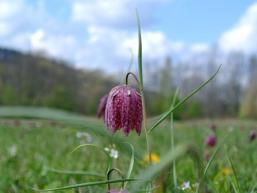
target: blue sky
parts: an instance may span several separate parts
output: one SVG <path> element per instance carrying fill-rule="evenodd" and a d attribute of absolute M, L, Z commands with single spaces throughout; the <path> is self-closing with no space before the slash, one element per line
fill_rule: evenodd
<path fill-rule="evenodd" d="M 202 42 L 212 43 L 216 42 L 218 38 L 222 35 L 222 33 L 233 26 L 245 12 L 249 6 L 255 2 L 252 0 L 245 0 L 241 1 L 229 0 L 217 0 L 213 1 L 199 0 L 174 0 L 164 5 L 158 10 L 157 15 L 158 19 L 158 23 L 156 27 L 163 30 L 171 39 L 178 40 L 182 40 L 189 43 Z"/>
<path fill-rule="evenodd" d="M 85 68 L 101 68 L 111 71 L 120 70 L 125 68 L 130 59 L 130 50 L 136 55 L 137 51 L 137 40 L 135 14 L 135 8 L 139 9 L 142 24 L 143 34 L 143 52 L 145 60 L 153 61 L 160 60 L 168 56 L 179 58 L 188 58 L 196 54 L 208 51 L 215 43 L 224 53 L 234 51 L 241 51 L 247 53 L 255 53 L 257 50 L 257 2 L 250 0 L 239 1 L 223 0 L 208 1 L 198 0 L 78 0 L 0 0 L 0 46 L 9 47 L 25 51 L 34 52 L 42 52 L 53 57 L 61 58 L 66 60 L 78 67 Z"/>

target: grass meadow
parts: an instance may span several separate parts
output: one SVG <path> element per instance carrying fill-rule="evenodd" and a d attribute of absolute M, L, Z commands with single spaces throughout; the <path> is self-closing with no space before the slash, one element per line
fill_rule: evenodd
<path fill-rule="evenodd" d="M 108 166 L 118 168 L 124 175 L 129 170 L 131 159 L 131 152 L 128 143 L 134 146 L 134 163 L 130 178 L 136 178 L 147 169 L 146 151 L 144 133 L 139 137 L 133 132 L 127 138 L 120 131 L 114 135 L 107 132 L 102 120 L 63 112 L 46 109 L 6 108 L 0 108 L 0 166 L 1 170 L 0 187 L 1 192 L 16 193 L 38 192 L 32 189 L 46 189 L 81 183 L 105 180 Z M 205 192 L 221 193 L 242 192 L 256 192 L 257 168 L 257 141 L 249 141 L 249 132 L 255 128 L 257 122 L 244 120 L 199 120 L 197 121 L 175 122 L 175 146 L 185 145 L 194 150 L 181 153 L 176 160 L 177 186 L 177 192 L 196 192 L 204 169 L 214 153 L 215 155 L 210 164 L 203 183 Z M 170 139 L 169 122 L 165 121 L 152 132 L 150 139 L 152 145 L 153 165 L 158 165 L 160 161 L 166 155 L 170 148 Z M 172 164 L 167 164 L 154 174 L 153 187 L 153 192 L 173 192 L 173 185 Z M 108 185 L 102 185 L 81 187 L 58 191 L 69 193 L 75 192 L 84 193 L 106 192 Z M 214 131 L 210 128 L 214 123 L 216 127 L 217 145 L 213 147 L 207 147 L 204 142 L 205 138 Z M 73 152 L 71 152 L 81 144 L 93 144 L 97 146 L 84 146 Z M 136 182 L 127 182 L 127 190 Z M 116 183 L 111 186 L 119 188 L 120 184 Z M 155 120 L 149 119 L 148 125 Z M 113 175 L 114 179 L 120 176 Z"/>

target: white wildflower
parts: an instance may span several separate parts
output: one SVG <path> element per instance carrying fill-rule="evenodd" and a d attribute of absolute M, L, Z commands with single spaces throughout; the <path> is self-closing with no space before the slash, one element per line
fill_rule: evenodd
<path fill-rule="evenodd" d="M 119 155 L 118 149 L 117 151 L 115 148 L 111 148 L 111 149 L 107 147 L 105 147 L 104 150 L 109 153 L 109 156 L 115 159 L 117 159 Z"/>
<path fill-rule="evenodd" d="M 8 152 L 10 156 L 11 157 L 12 157 L 16 156 L 17 152 L 17 146 L 16 145 L 12 145 L 8 150 Z"/>
<path fill-rule="evenodd" d="M 115 149 L 111 149 L 110 151 L 110 155 L 109 153 L 110 157 L 111 157 L 115 159 L 117 159 L 119 154 L 119 152 Z"/>
<path fill-rule="evenodd" d="M 89 133 L 85 132 L 78 132 L 77 131 L 76 136 L 78 139 L 85 138 L 87 142 L 91 143 L 93 140 L 93 138 Z M 82 142 L 84 142 L 83 139 Z"/>
<path fill-rule="evenodd" d="M 188 181 L 184 181 L 186 182 L 183 182 L 181 189 L 183 190 L 190 189 L 190 182 Z"/>

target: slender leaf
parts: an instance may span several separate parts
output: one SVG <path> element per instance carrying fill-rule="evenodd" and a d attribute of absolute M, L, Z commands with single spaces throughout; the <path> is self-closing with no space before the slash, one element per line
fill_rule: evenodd
<path fill-rule="evenodd" d="M 206 176 L 208 170 L 211 164 L 214 160 L 220 148 L 220 146 L 216 148 L 210 159 L 209 159 L 207 164 L 204 170 L 204 176 Z"/>
<path fill-rule="evenodd" d="M 140 83 L 142 88 L 143 86 L 143 69 L 142 54 L 142 42 L 141 31 L 140 20 L 139 15 L 137 9 L 136 11 L 137 22 L 138 34 L 138 61 L 139 73 L 139 77 Z"/>
<path fill-rule="evenodd" d="M 71 153 L 73 153 L 78 150 L 82 148 L 83 147 L 93 147 L 98 149 L 109 157 L 109 156 L 105 150 L 101 147 L 94 144 L 81 144 L 79 145 L 72 150 Z"/>
<path fill-rule="evenodd" d="M 180 102 L 171 109 L 164 113 L 158 121 L 150 128 L 148 132 L 150 133 L 151 132 L 161 123 L 170 115 L 170 113 L 174 112 L 175 110 L 183 104 L 194 95 L 205 86 L 212 80 L 213 80 L 219 71 L 221 67 L 221 64 L 218 69 L 208 80 L 203 83 L 197 88 L 194 90 Z"/>
<path fill-rule="evenodd" d="M 238 180 L 237 174 L 234 166 L 231 159 L 230 158 L 228 154 L 227 153 L 227 157 L 232 169 L 234 178 L 232 180 L 232 185 L 235 191 L 236 189 L 237 193 L 240 193 L 241 192 Z"/>
<path fill-rule="evenodd" d="M 71 153 L 73 153 L 79 149 L 83 147 L 92 147 L 96 148 L 102 152 L 107 156 L 108 162 L 107 170 L 105 171 L 108 171 L 110 169 L 111 165 L 111 161 L 112 161 L 110 156 L 109 155 L 102 147 L 92 144 L 82 144 L 73 149 Z"/>
<path fill-rule="evenodd" d="M 174 150 L 175 140 L 175 134 L 174 121 L 174 117 L 172 112 L 171 115 L 170 129 L 171 133 L 171 148 L 172 152 Z M 177 189 L 177 183 L 176 166 L 176 160 L 174 160 L 173 163 L 173 176 L 174 192 L 176 193 Z M 179 90 L 178 88 L 177 88 L 173 97 L 172 105 L 171 106 L 171 110 L 175 105 L 176 101 Z"/>
<path fill-rule="evenodd" d="M 251 190 L 251 192 L 249 193 L 256 193 L 255 188 L 257 187 L 257 183 L 256 183 Z"/>
<path fill-rule="evenodd" d="M 93 186 L 102 185 L 110 183 L 110 184 L 113 183 L 120 183 L 124 181 L 129 181 L 127 182 L 136 181 L 136 179 L 119 179 L 117 180 L 111 180 L 101 181 L 89 182 L 77 184 L 71 185 L 61 187 L 46 189 L 42 190 L 31 188 L 35 191 L 41 192 L 56 191 L 62 190 L 71 189 L 82 187 L 86 187 Z"/>
<path fill-rule="evenodd" d="M 231 179 L 231 184 L 233 188 L 233 190 L 236 192 L 234 193 L 239 193 L 238 188 L 237 189 L 235 181 Z"/>
<path fill-rule="evenodd" d="M 208 159 L 208 162 L 206 166 L 205 165 L 204 173 L 204 177 L 205 177 L 209 168 L 211 164 L 214 160 L 217 154 L 220 149 L 224 144 L 229 134 L 225 135 L 225 136 L 214 152 L 211 157 L 209 161 Z"/>
<path fill-rule="evenodd" d="M 47 171 L 61 174 L 74 175 L 79 175 L 92 176 L 104 178 L 107 176 L 101 175 L 99 174 L 94 172 L 78 171 L 64 170 L 52 168 L 47 167 L 47 169 L 46 167 Z"/>
<path fill-rule="evenodd" d="M 128 143 L 131 149 L 131 156 L 130 163 L 127 174 L 126 178 L 129 179 L 133 170 L 135 157 L 134 154 L 134 148 L 132 144 Z M 125 188 L 128 182 L 125 182 L 124 185 Z"/>
<path fill-rule="evenodd" d="M 137 192 L 137 190 L 141 188 L 146 182 L 151 181 L 153 177 L 159 173 L 167 167 L 176 159 L 180 156 L 184 154 L 185 154 L 186 150 L 187 150 L 186 146 L 177 146 L 179 147 L 175 147 L 173 151 L 170 151 L 165 154 L 165 155 L 158 164 L 152 165 L 149 167 L 144 171 L 140 172 L 140 173 L 136 179 L 141 179 L 141 180 L 133 184 L 131 189 L 130 192 L 132 193 Z"/>

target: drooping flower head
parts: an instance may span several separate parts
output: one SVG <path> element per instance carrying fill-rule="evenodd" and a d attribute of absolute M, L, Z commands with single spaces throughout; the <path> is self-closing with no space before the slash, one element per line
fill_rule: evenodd
<path fill-rule="evenodd" d="M 128 191 L 123 189 L 119 190 L 116 189 L 112 189 L 107 192 L 108 193 L 128 193 Z"/>
<path fill-rule="evenodd" d="M 214 135 L 210 135 L 206 138 L 205 143 L 206 145 L 210 147 L 214 147 L 216 144 L 216 136 Z"/>
<path fill-rule="evenodd" d="M 254 129 L 252 132 L 251 130 L 249 137 L 250 141 L 254 141 L 256 138 L 256 131 Z"/>
<path fill-rule="evenodd" d="M 142 106 L 142 102 L 140 94 L 138 93 L 136 89 L 130 86 L 126 85 L 120 85 L 115 87 L 110 91 L 110 92 L 108 96 L 105 113 L 105 121 L 107 128 L 109 128 L 114 134 L 117 130 L 122 129 L 126 136 L 127 135 L 128 135 L 130 131 L 135 130 L 139 136 L 141 132 L 141 126 L 143 117 Z"/>
<path fill-rule="evenodd" d="M 106 104 L 107 102 L 108 95 L 104 95 L 100 100 L 97 112 L 97 115 L 99 118 L 105 115 Z"/>

